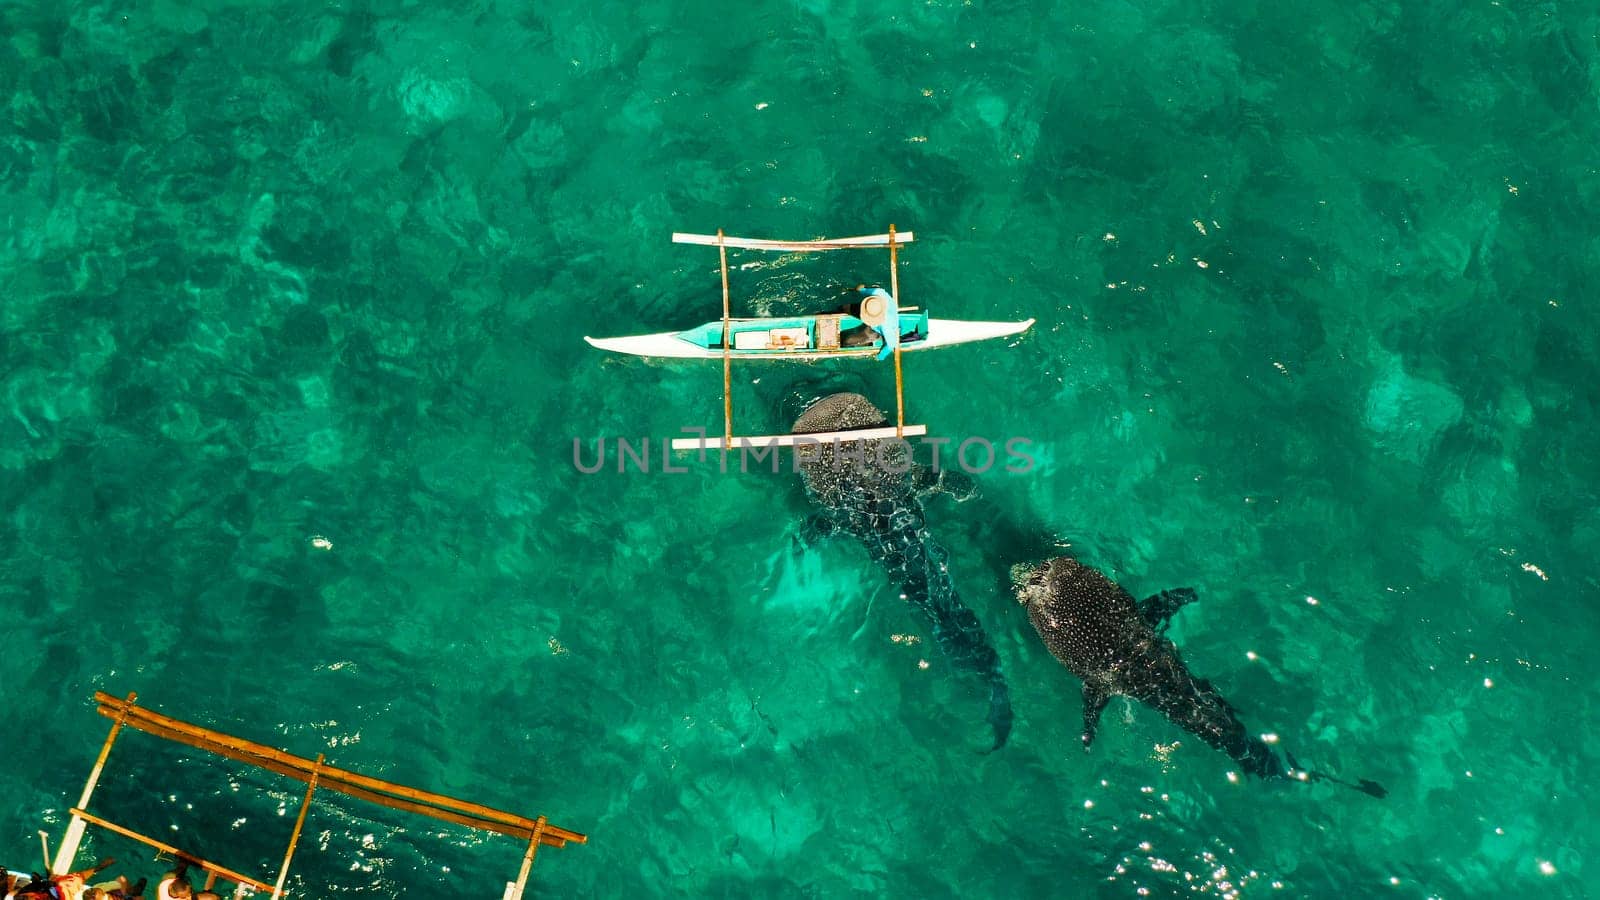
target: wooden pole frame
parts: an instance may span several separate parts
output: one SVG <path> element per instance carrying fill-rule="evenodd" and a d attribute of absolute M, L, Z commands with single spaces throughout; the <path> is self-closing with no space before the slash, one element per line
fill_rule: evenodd
<path fill-rule="evenodd" d="M 518 878 L 511 890 L 507 894 L 508 900 L 522 900 L 524 890 L 534 862 L 542 833 L 546 825 L 546 818 L 541 815 L 536 821 L 535 831 L 531 837 L 523 858 Z"/>
<path fill-rule="evenodd" d="M 262 891 L 271 891 L 273 887 L 264 882 L 182 850 L 174 846 L 75 808 L 71 812 L 89 823 L 150 847 L 160 852 L 185 861 L 207 872 L 209 876 L 219 875 L 224 879 Z M 208 884 L 213 880 L 208 876 Z"/>
<path fill-rule="evenodd" d="M 899 429 L 893 426 L 825 432 L 789 433 L 774 435 L 754 435 L 740 436 L 735 439 L 740 449 L 750 449 L 780 447 L 799 447 L 837 443 L 877 440 L 898 437 L 927 435 L 927 426 L 912 424 Z M 675 452 L 705 451 L 714 449 L 717 439 L 712 437 L 671 438 L 670 449 Z"/>
<path fill-rule="evenodd" d="M 324 754 L 319 753 L 311 772 L 306 793 L 298 815 L 282 865 L 272 893 L 273 900 L 283 897 L 283 890 L 294 854 L 305 823 L 325 758 Z"/>
<path fill-rule="evenodd" d="M 48 863 L 51 873 L 55 875 L 65 875 L 72 871 L 72 864 L 88 823 L 75 813 L 69 823 L 66 833 L 58 847 L 53 863 Z M 83 789 L 75 809 L 86 809 L 105 766 L 110 752 L 127 718 L 126 708 L 114 721 Z M 127 708 L 131 708 L 137 699 L 136 692 L 130 692 L 126 699 Z"/>
<path fill-rule="evenodd" d="M 717 238 L 721 273 L 723 312 L 724 407 L 725 417 L 724 450 L 732 450 L 731 397 L 731 331 L 729 274 L 727 262 L 726 242 L 723 229 L 718 227 Z"/>
<path fill-rule="evenodd" d="M 897 416 L 896 433 L 897 439 L 904 439 L 904 424 L 903 379 L 901 358 L 900 335 L 896 334 L 893 354 L 895 371 Z M 896 226 L 891 222 L 888 231 L 888 246 L 890 254 L 891 274 L 891 295 L 898 314 L 899 302 Z M 897 318 L 895 328 L 899 327 Z"/>
<path fill-rule="evenodd" d="M 711 245 L 718 247 L 722 286 L 723 314 L 722 318 L 724 429 L 721 445 L 725 454 L 734 448 L 731 390 L 731 325 L 730 292 L 727 250 L 729 246 L 747 249 L 804 252 L 852 248 L 888 247 L 891 267 L 890 292 L 897 311 L 908 311 L 916 307 L 900 308 L 898 285 L 898 247 L 915 239 L 912 232 L 898 233 L 895 224 L 890 223 L 887 234 L 830 240 L 806 241 L 784 241 L 729 237 L 720 226 L 714 236 L 674 232 L 671 239 L 676 243 Z M 893 349 L 896 391 L 896 411 L 895 438 L 902 440 L 906 437 L 904 403 L 904 381 L 900 336 L 896 335 Z M 698 450 L 703 454 L 709 447 L 709 441 L 701 431 L 701 439 L 680 439 L 671 441 L 673 451 Z M 769 441 L 779 436 L 764 436 L 760 440 Z"/>
<path fill-rule="evenodd" d="M 315 791 L 320 787 L 390 808 L 408 811 L 475 829 L 522 837 L 530 842 L 517 883 L 507 882 L 507 896 L 521 897 L 539 844 L 561 847 L 570 842 L 587 843 L 587 835 L 550 825 L 544 815 L 532 819 L 471 802 L 362 775 L 326 765 L 323 753 L 313 761 L 264 745 L 187 723 L 136 705 L 137 695 L 130 693 L 125 700 L 97 690 L 98 713 L 115 721 L 83 794 L 86 802 L 108 757 L 111 745 L 124 725 L 163 738 L 307 783 L 307 788 L 277 881 L 273 886 L 86 812 L 81 804 L 69 810 L 81 838 L 84 826 L 91 823 L 189 862 L 208 872 L 208 888 L 218 875 L 239 885 L 233 895 L 239 899 L 248 890 L 270 891 L 273 898 L 286 897 L 284 887 Z M 64 861 L 69 866 L 77 848 Z"/>
<path fill-rule="evenodd" d="M 412 812 L 478 829 L 525 838 L 532 833 L 536 820 L 444 795 L 412 788 L 326 765 L 320 771 L 319 787 L 391 808 Z M 264 745 L 183 722 L 142 707 L 134 707 L 128 711 L 127 725 L 139 730 L 302 781 L 308 781 L 314 762 Z M 542 843 L 560 848 L 568 842 L 585 843 L 587 835 L 547 824 Z M 102 692 L 95 693 L 101 715 L 113 718 L 124 705 L 122 700 Z"/>
<path fill-rule="evenodd" d="M 722 242 L 727 246 L 742 249 L 789 252 L 810 252 L 881 247 L 887 246 L 888 234 L 880 234 L 843 238 L 795 241 L 745 238 L 725 235 Z M 671 240 L 675 243 L 716 246 L 720 243 L 718 237 L 714 235 L 673 232 Z M 909 231 L 899 234 L 899 243 L 904 244 L 914 242 L 914 233 Z"/>

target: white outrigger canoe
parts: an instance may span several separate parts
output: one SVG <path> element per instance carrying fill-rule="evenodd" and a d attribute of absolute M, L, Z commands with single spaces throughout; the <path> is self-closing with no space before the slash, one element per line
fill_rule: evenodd
<path fill-rule="evenodd" d="M 875 356 L 882 348 L 882 338 L 872 333 L 859 318 L 841 312 L 806 316 L 732 319 L 728 322 L 732 345 L 729 355 L 736 359 L 775 359 L 800 360 Z M 1025 332 L 1035 323 L 1032 318 L 1020 322 L 933 319 L 917 311 L 899 312 L 901 352 L 912 352 L 1010 336 Z M 610 338 L 584 337 L 590 345 L 603 350 L 645 357 L 714 360 L 724 357 L 723 321 L 714 321 L 690 330 Z"/>
<path fill-rule="evenodd" d="M 718 247 L 721 266 L 723 318 L 687 330 L 608 338 L 585 337 L 585 342 L 599 349 L 636 356 L 675 359 L 723 360 L 724 435 L 670 441 L 676 451 L 742 447 L 785 446 L 838 439 L 863 440 L 926 434 L 926 425 L 905 424 L 901 354 L 1011 336 L 1025 332 L 1035 323 L 1032 318 L 1021 321 L 971 321 L 935 319 L 914 307 L 899 307 L 897 251 L 900 246 L 915 240 L 912 232 L 897 232 L 891 223 L 887 234 L 805 241 L 787 241 L 731 237 L 719 230 L 715 235 L 674 233 L 673 242 Z M 896 386 L 896 423 L 891 427 L 833 433 L 734 436 L 732 423 L 731 366 L 733 360 L 813 360 L 835 358 L 886 357 L 893 354 Z M 802 253 L 846 249 L 888 248 L 891 288 L 861 289 L 867 296 L 860 305 L 831 312 L 783 317 L 733 318 L 730 314 L 728 248 Z"/>
<path fill-rule="evenodd" d="M 859 317 L 842 311 L 798 316 L 754 318 L 725 318 L 683 331 L 605 338 L 585 337 L 585 342 L 598 349 L 645 357 L 680 359 L 775 359 L 798 360 L 875 356 L 882 350 L 884 338 Z M 932 318 L 913 307 L 899 308 L 900 352 L 913 352 L 1017 335 L 1028 330 L 1036 321 L 969 321 Z M 673 233 L 673 242 L 734 248 L 802 252 L 890 246 L 891 234 L 810 241 L 785 241 L 680 233 Z M 895 247 L 914 241 L 913 232 L 893 234 Z M 724 272 L 724 306 L 727 310 L 727 280 Z"/>

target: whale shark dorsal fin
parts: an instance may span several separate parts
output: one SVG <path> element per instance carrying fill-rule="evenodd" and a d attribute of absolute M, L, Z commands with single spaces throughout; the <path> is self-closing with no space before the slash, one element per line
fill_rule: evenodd
<path fill-rule="evenodd" d="M 1090 748 L 1095 737 L 1100 716 L 1110 698 L 1109 694 L 1100 687 L 1085 682 L 1083 690 L 1083 725 L 1082 742 L 1086 751 Z"/>
<path fill-rule="evenodd" d="M 1196 600 L 1198 595 L 1193 587 L 1184 587 L 1162 591 L 1138 603 L 1140 615 L 1151 628 L 1164 633 L 1170 622 L 1171 617 L 1184 606 Z"/>
<path fill-rule="evenodd" d="M 972 498 L 977 492 L 977 482 L 968 474 L 949 468 L 938 469 L 917 465 L 911 469 L 912 484 L 919 495 L 947 494 L 958 503 Z"/>

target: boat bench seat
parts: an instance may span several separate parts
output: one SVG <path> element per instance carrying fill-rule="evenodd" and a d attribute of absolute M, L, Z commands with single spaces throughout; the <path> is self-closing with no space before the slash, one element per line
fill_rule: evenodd
<path fill-rule="evenodd" d="M 828 350 L 839 348 L 840 332 L 840 317 L 836 315 L 824 315 L 816 318 L 816 336 L 818 349 Z"/>

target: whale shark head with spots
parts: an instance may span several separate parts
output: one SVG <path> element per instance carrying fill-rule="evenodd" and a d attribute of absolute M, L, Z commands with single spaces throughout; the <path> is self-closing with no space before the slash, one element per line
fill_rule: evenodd
<path fill-rule="evenodd" d="M 795 448 L 806 492 L 821 512 L 807 525 L 811 534 L 841 532 L 856 538 L 928 624 L 935 641 L 955 664 L 978 675 L 990 688 L 989 722 L 993 730 L 995 749 L 1005 744 L 1013 720 L 1008 688 L 1000 669 L 999 658 L 974 613 L 962 603 L 948 569 L 948 553 L 929 536 L 919 490 L 940 487 L 938 475 L 912 466 L 907 444 L 894 440 L 824 442 Z M 801 414 L 792 429 L 796 434 L 853 430 L 886 425 L 886 416 L 859 393 L 837 393 L 818 400 Z"/>

